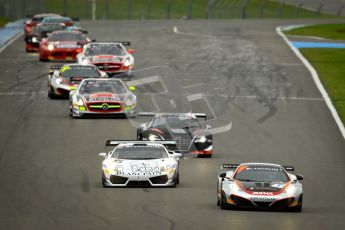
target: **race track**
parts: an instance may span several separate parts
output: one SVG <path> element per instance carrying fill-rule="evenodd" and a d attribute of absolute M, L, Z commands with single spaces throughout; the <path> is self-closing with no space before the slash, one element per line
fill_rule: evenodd
<path fill-rule="evenodd" d="M 89 36 L 100 41 L 131 41 L 136 53 L 136 74 L 133 82 L 137 87 L 138 100 L 142 111 L 208 112 L 214 133 L 215 156 L 210 159 L 188 158 L 181 160 L 180 183 L 176 188 L 102 188 L 101 183 L 101 160 L 97 153 L 104 151 L 105 139 L 132 139 L 136 137 L 136 126 L 146 119 L 70 119 L 67 110 L 68 104 L 66 100 L 50 100 L 47 96 L 47 74 L 51 63 L 39 63 L 37 54 L 25 54 L 23 38 L 18 39 L 0 54 L 0 137 L 0 229 L 8 230 L 31 229 L 84 229 L 290 229 L 345 229 L 345 203 L 344 199 L 345 179 L 343 175 L 345 163 L 345 143 L 331 115 L 307 70 L 275 31 L 276 26 L 284 24 L 307 23 L 304 21 L 260 20 L 217 20 L 213 21 L 199 20 L 187 21 L 83 21 L 83 25 L 89 32 Z M 216 206 L 216 179 L 221 163 L 255 162 L 255 161 L 294 165 L 297 173 L 304 175 L 304 207 L 302 213 L 252 211 L 225 211 Z"/>

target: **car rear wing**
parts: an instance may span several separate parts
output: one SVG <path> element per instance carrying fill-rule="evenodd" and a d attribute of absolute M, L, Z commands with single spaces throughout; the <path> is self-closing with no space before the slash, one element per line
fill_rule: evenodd
<path fill-rule="evenodd" d="M 227 163 L 223 163 L 221 167 L 221 169 L 228 169 L 233 170 L 237 169 L 240 164 Z"/>
<path fill-rule="evenodd" d="M 116 43 L 120 43 L 125 46 L 131 46 L 131 42 L 127 41 L 119 41 Z"/>
<path fill-rule="evenodd" d="M 294 166 L 281 166 L 287 171 L 294 172 Z"/>
<path fill-rule="evenodd" d="M 197 118 L 204 118 L 206 122 L 207 116 L 205 113 L 170 113 L 173 114 L 183 114 L 195 116 Z M 139 115 L 137 116 L 153 116 L 161 114 L 170 114 L 168 113 L 162 113 L 146 112 L 141 112 L 137 114 Z"/>
<path fill-rule="evenodd" d="M 125 144 L 142 145 L 146 145 L 154 143 L 157 144 L 161 144 L 165 146 L 168 150 L 172 150 L 176 149 L 176 141 L 153 141 L 131 140 L 107 140 L 106 143 L 106 147 L 113 146 L 115 147 L 121 144 Z"/>

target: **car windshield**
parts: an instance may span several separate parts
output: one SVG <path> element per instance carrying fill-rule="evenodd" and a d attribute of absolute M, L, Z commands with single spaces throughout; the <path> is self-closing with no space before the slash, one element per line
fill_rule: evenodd
<path fill-rule="evenodd" d="M 47 17 L 42 20 L 43 22 L 56 23 L 72 22 L 73 21 L 69 18 L 61 17 Z"/>
<path fill-rule="evenodd" d="M 121 81 L 115 80 L 100 80 L 98 81 L 86 81 L 80 86 L 79 93 L 82 94 L 91 94 L 103 92 L 101 93 L 123 94 L 127 92 L 127 91 L 125 87 Z"/>
<path fill-rule="evenodd" d="M 86 41 L 86 37 L 81 33 L 53 33 L 48 39 L 48 41 L 52 42 L 57 41 Z"/>
<path fill-rule="evenodd" d="M 59 30 L 64 30 L 65 26 L 60 24 L 44 24 L 46 25 L 41 25 L 36 27 L 34 30 L 37 34 L 38 33 L 47 32 Z"/>
<path fill-rule="evenodd" d="M 132 145 L 118 146 L 113 153 L 112 157 L 119 159 L 134 159 L 138 160 L 143 159 L 155 159 L 168 158 L 167 153 L 164 147 L 163 146 L 145 145 L 140 144 L 138 145 Z"/>
<path fill-rule="evenodd" d="M 256 182 L 284 182 L 284 183 L 289 181 L 289 179 L 286 173 L 283 169 L 284 168 L 274 166 L 256 165 L 243 165 L 239 167 L 234 176 L 234 179 L 241 180 L 239 181 Z"/>
<path fill-rule="evenodd" d="M 121 45 L 117 44 L 94 44 L 92 45 L 91 45 L 86 49 L 85 54 L 86 56 L 105 55 L 111 55 L 120 56 L 124 56 L 126 53 L 124 49 Z"/>
<path fill-rule="evenodd" d="M 154 119 L 152 123 L 152 127 L 157 128 L 167 127 L 175 129 L 179 128 L 186 129 L 192 128 L 193 129 L 201 128 L 201 126 L 198 120 L 195 118 L 184 115 L 178 115 L 174 116 L 159 116 L 155 118 Z"/>
<path fill-rule="evenodd" d="M 67 78 L 74 77 L 92 78 L 96 78 L 101 76 L 101 75 L 97 68 L 92 66 L 65 66 L 61 68 L 60 72 L 60 76 Z"/>

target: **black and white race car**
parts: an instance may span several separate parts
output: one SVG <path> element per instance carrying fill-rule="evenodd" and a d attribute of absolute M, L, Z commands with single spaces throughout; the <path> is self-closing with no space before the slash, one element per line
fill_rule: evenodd
<path fill-rule="evenodd" d="M 63 65 L 57 65 L 51 66 L 51 69 L 48 75 L 48 98 L 69 98 L 70 91 L 75 89 L 80 83 L 83 79 L 90 78 L 106 78 L 108 77 L 106 73 L 99 70 L 96 66 L 92 65 L 67 64 Z"/>
<path fill-rule="evenodd" d="M 196 154 L 198 156 L 212 157 L 213 151 L 213 137 L 209 130 L 210 126 L 202 124 L 197 118 L 207 119 L 206 114 L 198 113 L 139 113 L 138 116 L 152 116 L 152 119 L 147 123 L 142 124 L 137 130 L 137 140 L 144 140 L 154 141 L 161 140 L 172 140 L 176 141 L 176 150 L 180 152 Z"/>
<path fill-rule="evenodd" d="M 290 166 L 283 166 L 275 164 L 263 163 L 244 163 L 242 164 L 223 164 L 222 166 L 223 172 L 219 174 L 217 188 L 217 204 L 223 209 L 246 208 L 253 209 L 281 209 L 299 212 L 302 210 L 303 194 L 302 184 L 298 181 L 303 180 L 303 176 L 291 174 L 289 171 L 294 171 L 294 167 Z"/>
<path fill-rule="evenodd" d="M 108 153 L 101 153 L 98 155 L 105 158 L 102 164 L 102 183 L 104 187 L 144 186 L 151 186 L 174 187 L 179 183 L 179 158 L 182 154 L 171 151 L 168 151 L 170 145 L 174 146 L 177 143 L 170 141 L 160 141 L 154 142 L 146 141 L 126 141 L 108 140 L 105 146 L 115 147 Z"/>

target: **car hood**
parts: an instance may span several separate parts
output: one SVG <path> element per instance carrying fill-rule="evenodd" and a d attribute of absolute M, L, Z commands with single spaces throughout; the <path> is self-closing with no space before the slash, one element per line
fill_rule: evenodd
<path fill-rule="evenodd" d="M 237 179 L 237 181 L 242 189 L 243 189 L 248 193 L 255 195 L 273 195 L 282 191 L 282 189 L 286 186 L 288 182 L 287 183 L 281 182 L 250 182 L 238 181 Z"/>
<path fill-rule="evenodd" d="M 127 175 L 131 175 L 138 174 L 143 175 L 158 174 L 165 173 L 166 171 L 177 167 L 177 163 L 174 159 L 170 158 L 165 158 L 161 159 L 157 159 L 135 160 L 128 160 L 106 159 L 103 163 L 104 166 L 105 164 L 109 168 L 113 170 L 117 170 L 122 173 L 119 174 Z"/>
<path fill-rule="evenodd" d="M 158 134 L 163 137 L 163 138 L 168 140 L 171 139 L 175 139 L 179 138 L 184 139 L 192 139 L 196 136 L 203 133 L 203 130 L 199 129 L 180 128 L 151 128 L 151 132 L 154 132 Z"/>
<path fill-rule="evenodd" d="M 53 42 L 49 42 L 49 44 L 53 44 L 55 47 L 60 48 L 81 48 L 82 46 L 82 42 L 76 41 L 57 41 Z"/>

